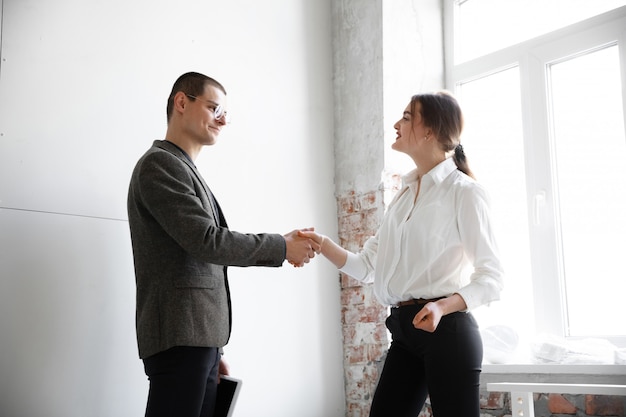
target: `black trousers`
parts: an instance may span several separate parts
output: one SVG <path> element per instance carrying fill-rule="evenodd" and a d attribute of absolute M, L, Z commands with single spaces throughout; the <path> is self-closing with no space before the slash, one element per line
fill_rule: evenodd
<path fill-rule="evenodd" d="M 435 332 L 431 333 L 416 329 L 412 323 L 414 316 L 424 306 L 414 305 L 392 308 L 391 315 L 386 319 L 386 324 L 392 336 L 392 342 L 374 395 L 369 417 L 417 417 L 429 395 L 434 417 L 480 417 L 479 397 L 479 382 L 483 351 L 482 342 L 476 321 L 470 313 L 458 312 L 447 315 L 442 318 Z"/>
<path fill-rule="evenodd" d="M 149 379 L 150 385 L 145 417 L 213 417 L 215 408 L 215 401 L 217 389 L 217 375 L 221 356 L 217 348 L 205 347 L 175 347 L 144 359 L 145 372 Z"/>

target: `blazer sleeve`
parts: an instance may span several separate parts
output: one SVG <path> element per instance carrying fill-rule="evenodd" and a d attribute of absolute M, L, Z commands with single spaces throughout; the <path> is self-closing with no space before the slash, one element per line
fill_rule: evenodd
<path fill-rule="evenodd" d="M 211 202 L 209 196 L 189 166 L 174 155 L 166 151 L 155 151 L 145 155 L 136 168 L 131 183 L 131 210 L 148 220 L 154 222 L 186 252 L 197 259 L 219 265 L 244 266 L 281 266 L 285 259 L 286 249 L 284 238 L 278 234 L 251 234 L 239 233 L 217 225 L 210 207 Z M 155 230 L 151 227 L 146 230 Z"/>

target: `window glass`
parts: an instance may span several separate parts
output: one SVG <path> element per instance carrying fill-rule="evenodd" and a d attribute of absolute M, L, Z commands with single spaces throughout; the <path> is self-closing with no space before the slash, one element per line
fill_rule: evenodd
<path fill-rule="evenodd" d="M 457 0 L 455 24 L 455 62 L 462 62 L 532 38 L 622 6 L 626 4 L 626 0 L 470 0 Z"/>
<path fill-rule="evenodd" d="M 470 166 L 480 184 L 484 185 L 491 198 L 492 219 L 496 231 L 503 264 L 506 272 L 505 290 L 502 294 L 502 300 L 487 307 L 481 307 L 475 313 L 483 329 L 492 325 L 505 325 L 513 327 L 521 336 L 533 334 L 534 320 L 519 312 L 533 312 L 532 283 L 525 172 L 524 144 L 521 119 L 519 70 L 517 66 L 460 85 L 457 92 L 464 114 L 465 124 L 462 140 Z"/>
<path fill-rule="evenodd" d="M 505 270 L 505 288 L 501 301 L 475 311 L 482 328 L 502 324 L 512 327 L 521 335 L 519 347 L 536 360 L 535 346 L 553 338 L 561 343 L 574 343 L 576 339 L 603 338 L 621 348 L 626 348 L 626 321 L 618 319 L 623 316 L 621 297 L 626 291 L 626 275 L 622 263 L 626 230 L 626 136 L 625 121 L 626 73 L 623 42 L 626 17 L 625 1 L 567 2 L 524 0 L 446 0 L 446 8 L 447 48 L 473 58 L 470 62 L 446 61 L 447 87 L 459 96 L 466 119 L 463 141 L 471 167 L 492 196 L 492 213 Z M 522 42 L 540 34 L 541 41 Z M 572 358 L 551 358 L 564 364 Z M 455 21 L 461 17 L 467 19 L 464 26 Z M 585 19 L 607 12 L 602 18 Z M 567 3 L 566 9 L 555 7 Z"/>
<path fill-rule="evenodd" d="M 626 291 L 626 272 L 624 268 L 626 225 L 626 141 L 624 128 L 622 92 L 618 47 L 612 46 L 549 66 L 549 72 L 555 169 L 558 186 L 559 221 L 562 245 L 561 264 L 570 336 L 614 336 L 626 334 L 626 320 L 616 319 L 624 316 L 623 295 Z M 589 311 L 596 311 L 601 307 L 601 318 Z"/>

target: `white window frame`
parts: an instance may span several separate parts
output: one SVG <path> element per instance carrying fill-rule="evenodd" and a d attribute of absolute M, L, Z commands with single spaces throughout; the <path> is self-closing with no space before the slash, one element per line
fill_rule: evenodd
<path fill-rule="evenodd" d="M 455 91 L 460 84 L 515 66 L 519 67 L 522 107 L 522 121 L 525 153 L 528 212 L 530 216 L 531 265 L 533 280 L 534 314 L 536 331 L 562 336 L 566 335 L 566 313 L 561 269 L 559 259 L 560 238 L 555 213 L 554 182 L 549 168 L 552 154 L 548 96 L 547 73 L 549 65 L 579 54 L 583 51 L 596 49 L 599 45 L 619 44 L 622 84 L 622 100 L 626 105 L 626 6 L 515 45 L 463 63 L 454 64 L 454 20 L 455 0 L 444 0 L 445 85 L 448 90 Z M 609 339 L 619 347 L 626 347 L 626 336 Z"/>

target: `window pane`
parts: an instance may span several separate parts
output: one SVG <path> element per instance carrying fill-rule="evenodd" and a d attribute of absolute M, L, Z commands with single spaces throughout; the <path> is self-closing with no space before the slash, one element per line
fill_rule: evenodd
<path fill-rule="evenodd" d="M 613 46 L 550 66 L 550 74 L 556 172 L 562 243 L 562 265 L 565 287 L 570 336 L 614 336 L 626 334 L 626 320 L 624 320 L 623 295 L 626 291 L 626 271 L 624 267 L 626 226 L 626 142 L 623 117 L 618 46 Z"/>
<path fill-rule="evenodd" d="M 506 325 L 514 328 L 522 339 L 534 333 L 534 321 L 529 313 L 533 311 L 528 218 L 527 207 L 523 137 L 522 133 L 519 70 L 515 67 L 483 78 L 462 84 L 457 91 L 464 112 L 465 126 L 462 141 L 471 167 L 478 181 L 486 187 L 492 199 L 492 214 L 505 271 L 505 289 L 502 294 L 502 299 L 490 306 L 477 309 L 476 316 L 482 328 L 493 325 Z"/>
<path fill-rule="evenodd" d="M 611 10 L 626 4 L 626 0 L 504 0 L 456 0 L 459 6 L 456 13 L 455 50 L 455 62 L 462 62 L 535 37 Z"/>

